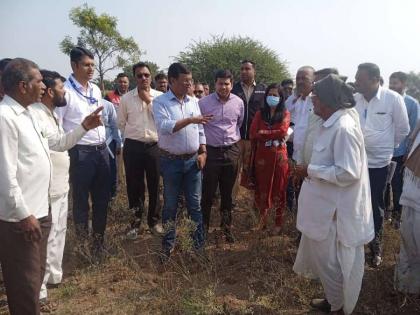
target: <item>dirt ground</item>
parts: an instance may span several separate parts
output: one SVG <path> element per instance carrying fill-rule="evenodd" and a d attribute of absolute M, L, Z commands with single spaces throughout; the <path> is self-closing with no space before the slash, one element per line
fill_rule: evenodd
<path fill-rule="evenodd" d="M 242 189 L 234 213 L 234 234 L 237 241 L 231 245 L 225 242 L 218 227 L 219 219 L 217 203 L 213 209 L 212 226 L 206 249 L 208 261 L 191 253 L 190 227 L 186 219 L 179 220 L 177 247 L 171 260 L 165 265 L 159 263 L 160 238 L 146 231 L 135 241 L 126 240 L 125 235 L 132 213 L 128 212 L 125 194 L 120 192 L 118 198 L 112 203 L 108 220 L 107 239 L 108 258 L 101 264 L 91 264 L 92 259 L 86 246 L 77 243 L 70 220 L 64 262 L 64 282 L 57 288 L 49 289 L 49 298 L 57 307 L 53 314 L 291 314 L 320 314 L 310 309 L 308 303 L 313 297 L 323 297 L 321 284 L 296 276 L 292 270 L 298 244 L 298 234 L 295 228 L 295 214 L 286 210 L 284 216 L 284 228 L 280 236 L 272 236 L 269 231 L 257 232 L 251 231 L 258 218 L 252 208 L 253 200 L 252 193 Z M 420 314 L 420 299 L 402 295 L 393 289 L 393 273 L 399 246 L 399 233 L 386 223 L 384 242 L 384 263 L 377 269 L 366 266 L 361 294 L 354 314 Z M 4 292 L 0 291 L 0 300 L 5 300 Z M 2 307 L 0 314 L 7 314 L 7 309 Z"/>

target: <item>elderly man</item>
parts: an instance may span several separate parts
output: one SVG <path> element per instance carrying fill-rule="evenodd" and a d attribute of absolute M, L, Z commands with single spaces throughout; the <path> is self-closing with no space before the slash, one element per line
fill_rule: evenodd
<path fill-rule="evenodd" d="M 420 294 L 420 197 L 420 122 L 418 122 L 409 138 L 414 141 L 405 163 L 404 178 L 404 184 L 400 200 L 400 204 L 403 206 L 401 228 L 401 241 L 400 252 L 395 271 L 395 285 L 398 290 L 404 293 L 413 294 Z"/>
<path fill-rule="evenodd" d="M 52 187 L 51 180 L 55 178 L 50 165 L 54 162 L 50 157 L 49 149 L 64 151 L 73 146 L 85 134 L 88 129 L 94 128 L 100 124 L 100 118 L 97 114 L 102 108 L 94 112 L 79 125 L 68 135 L 61 134 L 55 120 L 53 127 L 36 120 L 33 110 L 28 106 L 40 101 L 46 87 L 42 81 L 42 76 L 36 64 L 26 59 L 17 58 L 9 62 L 2 76 L 2 81 L 6 95 L 0 105 L 0 259 L 10 312 L 12 314 L 39 314 L 39 298 L 42 279 L 44 275 L 46 260 L 47 243 L 51 224 L 51 215 L 49 209 L 49 188 Z M 48 87 L 45 92 L 51 96 L 55 93 Z M 51 109 L 47 109 L 52 118 Z"/>
<path fill-rule="evenodd" d="M 387 89 L 380 86 L 380 69 L 376 64 L 370 63 L 363 63 L 358 66 L 355 83 L 357 92 L 355 95 L 356 104 L 355 108 L 358 112 L 363 133 L 368 162 L 371 191 L 371 197 L 375 227 L 375 239 L 371 242 L 370 247 L 372 258 L 371 264 L 376 267 L 380 265 L 382 261 L 382 242 L 384 211 L 385 210 L 384 197 L 388 167 L 391 162 L 394 150 L 404 139 L 408 135 L 410 130 L 407 112 L 402 96 L 395 92 Z"/>
<path fill-rule="evenodd" d="M 355 307 L 361 287 L 364 269 L 364 245 L 374 237 L 374 233 L 367 164 L 362 131 L 356 114 L 346 109 L 355 106 L 351 88 L 335 75 L 330 75 L 315 84 L 312 97 L 315 113 L 324 121 L 318 132 L 309 166 L 297 166 L 297 172 L 306 177 L 303 183 L 299 199 L 297 226 L 302 235 L 294 267 L 294 272 L 313 278 L 320 278 L 327 299 L 316 299 L 312 301 L 311 306 L 337 314 L 350 314 Z"/>
<path fill-rule="evenodd" d="M 198 103 L 194 98 L 188 96 L 187 92 L 192 83 L 192 76 L 190 71 L 183 65 L 179 63 L 173 63 L 168 70 L 168 76 L 170 83 L 170 90 L 164 94 L 157 97 L 153 100 L 153 110 L 157 131 L 159 136 L 158 144 L 160 151 L 160 164 L 164 187 L 164 204 L 162 214 L 162 220 L 166 229 L 162 244 L 163 249 L 162 262 L 167 261 L 175 245 L 175 228 L 177 212 L 178 197 L 183 190 L 187 204 L 187 208 L 190 218 L 195 224 L 193 233 L 194 249 L 200 251 L 204 244 L 202 216 L 200 203 L 202 186 L 202 171 L 206 162 L 206 140 L 202 124 L 208 123 L 212 116 L 202 116 Z"/>

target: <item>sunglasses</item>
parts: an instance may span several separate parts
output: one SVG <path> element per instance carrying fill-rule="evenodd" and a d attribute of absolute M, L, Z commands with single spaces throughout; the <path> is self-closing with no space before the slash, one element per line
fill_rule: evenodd
<path fill-rule="evenodd" d="M 136 75 L 136 78 L 141 79 L 144 77 L 144 78 L 148 79 L 151 75 L 148 73 L 140 73 Z"/>

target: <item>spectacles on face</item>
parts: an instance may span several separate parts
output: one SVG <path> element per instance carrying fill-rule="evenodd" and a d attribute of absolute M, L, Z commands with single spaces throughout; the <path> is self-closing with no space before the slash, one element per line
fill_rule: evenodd
<path fill-rule="evenodd" d="M 142 79 L 144 77 L 146 79 L 150 78 L 151 75 L 148 73 L 140 73 L 136 75 L 137 80 L 138 79 Z"/>

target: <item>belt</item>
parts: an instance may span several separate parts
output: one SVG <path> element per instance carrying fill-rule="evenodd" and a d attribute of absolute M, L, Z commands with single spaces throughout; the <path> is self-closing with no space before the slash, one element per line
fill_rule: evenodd
<path fill-rule="evenodd" d="M 151 147 L 157 144 L 157 142 L 145 142 L 141 141 L 128 138 L 126 138 L 125 141 L 128 142 L 137 143 L 135 144 L 143 145 L 145 147 Z"/>
<path fill-rule="evenodd" d="M 184 154 L 176 155 L 178 154 L 173 154 L 165 150 L 159 148 L 160 156 L 163 157 L 173 160 L 181 159 L 182 160 L 188 160 L 197 155 L 197 152 Z"/>
<path fill-rule="evenodd" d="M 206 145 L 206 148 L 209 149 L 222 151 L 226 151 L 232 148 L 233 147 L 237 146 L 237 142 L 235 143 L 234 143 L 230 145 L 220 146 L 216 146 Z"/>
<path fill-rule="evenodd" d="M 105 149 L 106 147 L 106 143 L 101 143 L 103 144 L 93 145 L 81 145 L 77 144 L 75 147 L 76 148 L 85 151 L 100 151 Z"/>

